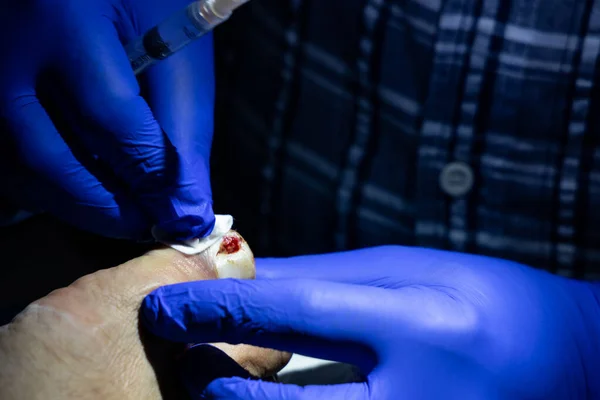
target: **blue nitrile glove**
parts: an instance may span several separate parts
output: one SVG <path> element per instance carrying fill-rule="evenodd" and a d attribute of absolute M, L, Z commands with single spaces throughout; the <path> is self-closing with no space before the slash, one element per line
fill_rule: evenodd
<path fill-rule="evenodd" d="M 128 238 L 141 238 L 149 234 L 151 226 L 156 225 L 177 240 L 203 236 L 212 230 L 214 223 L 209 175 L 209 156 L 213 133 L 214 77 L 212 38 L 209 34 L 141 75 L 144 98 L 122 46 L 188 4 L 190 0 L 0 0 L 0 46 L 3 52 L 0 73 L 0 194 L 24 209 L 48 212 L 78 227 L 108 236 Z"/>
<path fill-rule="evenodd" d="M 571 399 L 600 398 L 600 312 L 597 289 L 588 283 L 573 281 L 503 260 L 417 248 L 381 247 L 351 252 L 286 259 L 257 260 L 258 279 L 254 281 L 221 280 L 186 283 L 160 288 L 145 298 L 142 307 L 144 324 L 155 334 L 174 341 L 242 343 L 285 350 L 315 357 L 351 363 L 363 369 L 367 377 L 365 382 L 341 385 L 301 387 L 233 378 L 216 379 L 209 384 L 201 398 L 202 386 L 191 390 L 196 398 L 218 399 L 271 400 L 484 399 Z"/>

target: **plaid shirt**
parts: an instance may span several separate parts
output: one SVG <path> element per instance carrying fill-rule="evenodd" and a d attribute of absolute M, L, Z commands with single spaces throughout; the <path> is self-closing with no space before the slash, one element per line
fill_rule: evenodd
<path fill-rule="evenodd" d="M 217 29 L 218 96 L 213 185 L 217 210 L 234 214 L 238 226 L 260 254 L 281 256 L 331 251 L 383 244 L 418 245 L 506 258 L 575 278 L 598 279 L 600 275 L 600 79 L 597 65 L 600 48 L 600 0 L 255 0 L 238 11 L 231 21 Z M 456 160 L 467 164 L 473 174 L 473 185 L 464 195 L 450 196 L 439 183 L 443 168 Z M 227 185 L 233 179 L 240 185 Z"/>

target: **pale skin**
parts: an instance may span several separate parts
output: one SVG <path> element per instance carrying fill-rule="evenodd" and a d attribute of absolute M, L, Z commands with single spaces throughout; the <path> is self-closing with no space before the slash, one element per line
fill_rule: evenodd
<path fill-rule="evenodd" d="M 102 270 L 85 276 L 66 287 L 56 290 L 32 303 L 11 323 L 0 328 L 0 398 L 7 400 L 20 399 L 147 399 L 180 398 L 183 393 L 174 368 L 178 354 L 182 352 L 182 345 L 165 342 L 146 333 L 138 324 L 138 308 L 144 296 L 160 286 L 195 280 L 217 279 L 216 271 L 197 256 L 186 256 L 174 250 L 162 248 L 148 253 L 116 267 Z M 290 354 L 242 345 L 217 344 L 252 375 L 263 377 L 270 376 L 282 368 L 289 360 Z"/>

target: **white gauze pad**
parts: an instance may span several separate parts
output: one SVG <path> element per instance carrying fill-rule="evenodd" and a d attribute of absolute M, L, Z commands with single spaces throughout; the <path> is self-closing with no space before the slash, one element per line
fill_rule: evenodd
<path fill-rule="evenodd" d="M 155 239 L 161 243 L 187 255 L 195 255 L 201 253 L 221 239 L 226 233 L 230 231 L 233 225 L 233 217 L 230 215 L 215 215 L 215 224 L 213 229 L 209 236 L 201 239 L 193 239 L 182 242 L 171 242 L 164 240 L 155 228 L 152 229 L 152 233 Z"/>

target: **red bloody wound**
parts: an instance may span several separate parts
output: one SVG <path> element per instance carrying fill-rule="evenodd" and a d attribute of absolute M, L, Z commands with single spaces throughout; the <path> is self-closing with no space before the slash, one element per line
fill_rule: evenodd
<path fill-rule="evenodd" d="M 231 254 L 236 252 L 240 250 L 242 245 L 241 240 L 239 237 L 235 236 L 224 236 L 219 251 L 219 253 Z"/>

